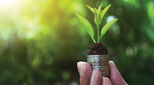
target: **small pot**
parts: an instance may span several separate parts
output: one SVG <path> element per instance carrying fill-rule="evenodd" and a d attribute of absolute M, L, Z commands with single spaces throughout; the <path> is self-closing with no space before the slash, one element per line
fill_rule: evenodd
<path fill-rule="evenodd" d="M 102 76 L 107 77 L 109 77 L 109 67 L 108 63 L 109 59 L 109 55 L 87 55 L 87 61 L 93 70 L 99 70 L 102 74 Z"/>

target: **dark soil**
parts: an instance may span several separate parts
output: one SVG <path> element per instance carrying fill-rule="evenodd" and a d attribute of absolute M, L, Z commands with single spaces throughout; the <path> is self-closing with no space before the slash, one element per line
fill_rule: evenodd
<path fill-rule="evenodd" d="M 103 43 L 97 43 L 93 44 L 94 45 L 87 47 L 89 48 L 88 53 L 88 55 L 103 55 L 108 54 L 108 52 L 106 48 Z"/>

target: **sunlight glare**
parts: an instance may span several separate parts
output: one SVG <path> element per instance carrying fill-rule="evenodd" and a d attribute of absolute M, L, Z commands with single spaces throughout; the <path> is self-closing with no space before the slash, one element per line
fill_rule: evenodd
<path fill-rule="evenodd" d="M 3 7 L 8 8 L 13 7 L 18 4 L 18 0 L 0 0 L 0 6 Z"/>

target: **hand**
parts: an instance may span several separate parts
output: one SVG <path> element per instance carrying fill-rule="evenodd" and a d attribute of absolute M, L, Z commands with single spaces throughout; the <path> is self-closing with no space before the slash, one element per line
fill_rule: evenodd
<path fill-rule="evenodd" d="M 77 65 L 80 76 L 80 85 L 129 85 L 127 84 L 126 83 L 117 69 L 116 66 L 113 61 L 109 61 L 110 71 L 110 78 L 106 77 L 102 77 L 101 73 L 97 70 L 92 71 L 92 70 L 88 63 L 84 62 L 78 62 Z"/>

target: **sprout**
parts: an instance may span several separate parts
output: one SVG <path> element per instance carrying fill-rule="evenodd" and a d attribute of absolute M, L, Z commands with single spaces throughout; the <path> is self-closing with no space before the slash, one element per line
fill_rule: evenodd
<path fill-rule="evenodd" d="M 81 16 L 77 14 L 76 14 L 80 22 L 83 24 L 84 28 L 87 32 L 93 41 L 95 43 L 99 43 L 101 39 L 105 34 L 111 27 L 114 23 L 116 23 L 118 19 L 114 19 L 107 23 L 102 27 L 101 32 L 100 31 L 100 26 L 104 16 L 111 6 L 111 4 L 107 6 L 104 10 L 101 10 L 102 6 L 102 4 L 101 4 L 98 9 L 94 8 L 91 7 L 87 5 L 88 8 L 93 12 L 94 16 L 94 21 L 97 27 L 97 42 L 95 39 L 95 35 L 94 30 L 92 26 L 88 20 Z"/>

